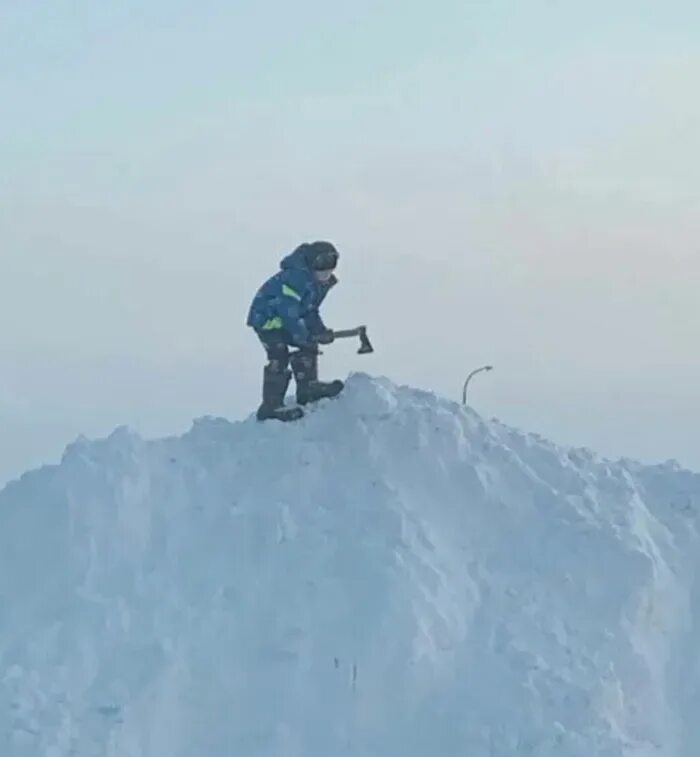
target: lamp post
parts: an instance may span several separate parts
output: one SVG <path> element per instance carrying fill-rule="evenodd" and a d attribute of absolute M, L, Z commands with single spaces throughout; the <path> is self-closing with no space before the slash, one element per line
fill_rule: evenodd
<path fill-rule="evenodd" d="M 493 366 L 488 365 L 480 368 L 476 369 L 469 374 L 464 384 L 463 393 L 463 397 L 462 401 L 464 406 L 468 405 L 467 404 L 467 393 L 469 384 L 473 377 L 482 372 L 488 372 L 493 370 Z"/>

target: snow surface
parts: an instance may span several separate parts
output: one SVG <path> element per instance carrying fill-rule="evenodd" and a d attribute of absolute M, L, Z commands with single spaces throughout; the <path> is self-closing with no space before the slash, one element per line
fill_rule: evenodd
<path fill-rule="evenodd" d="M 356 374 L 340 399 L 321 403 L 302 423 L 286 425 L 202 418 L 182 437 L 147 442 L 125 428 L 100 441 L 79 440 L 68 448 L 60 465 L 29 473 L 0 493 L 0 756 L 5 757 L 384 757 L 696 757 L 700 756 L 699 550 L 700 477 L 671 463 L 654 467 L 605 460 L 586 450 L 562 448 L 419 391 Z"/>

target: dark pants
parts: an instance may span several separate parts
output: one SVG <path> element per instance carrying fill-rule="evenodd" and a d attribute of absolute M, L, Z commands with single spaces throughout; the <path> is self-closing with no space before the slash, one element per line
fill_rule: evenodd
<path fill-rule="evenodd" d="M 267 354 L 268 362 L 267 370 L 274 375 L 286 374 L 290 364 L 297 384 L 307 384 L 318 379 L 318 349 L 314 346 L 299 347 L 293 343 L 288 334 L 280 329 L 269 332 L 256 332 Z"/>

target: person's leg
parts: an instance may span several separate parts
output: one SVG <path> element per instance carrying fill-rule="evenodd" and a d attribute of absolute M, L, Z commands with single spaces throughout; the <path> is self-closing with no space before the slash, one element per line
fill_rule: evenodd
<path fill-rule="evenodd" d="M 297 402 L 302 405 L 328 397 L 336 396 L 343 389 L 344 385 L 342 381 L 322 382 L 318 380 L 318 350 L 314 347 L 300 349 L 291 354 L 291 365 L 297 385 Z"/>
<path fill-rule="evenodd" d="M 289 348 L 283 338 L 265 335 L 260 337 L 267 354 L 268 362 L 264 369 L 262 404 L 257 413 L 258 420 L 276 419 L 284 421 L 299 419 L 304 413 L 298 408 L 288 408 L 284 406 L 284 400 L 292 375 L 289 369 Z"/>

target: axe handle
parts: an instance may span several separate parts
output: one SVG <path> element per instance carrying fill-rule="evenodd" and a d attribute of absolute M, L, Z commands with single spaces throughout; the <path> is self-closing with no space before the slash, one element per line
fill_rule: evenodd
<path fill-rule="evenodd" d="M 333 331 L 335 338 L 350 338 L 359 336 L 365 331 L 365 327 L 358 327 L 353 329 Z"/>

